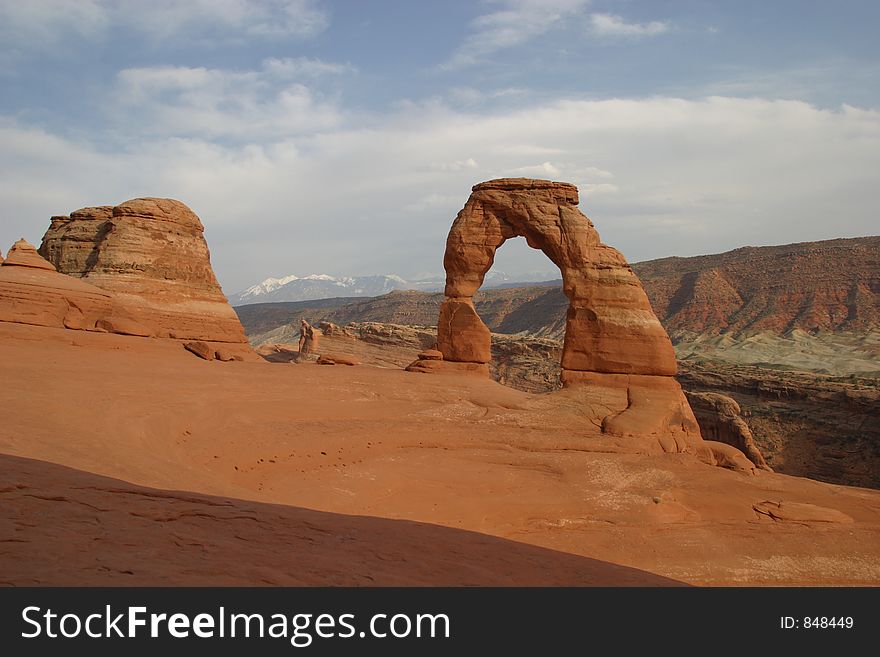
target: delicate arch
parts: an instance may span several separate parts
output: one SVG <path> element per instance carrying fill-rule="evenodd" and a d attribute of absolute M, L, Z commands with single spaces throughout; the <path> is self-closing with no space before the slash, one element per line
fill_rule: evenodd
<path fill-rule="evenodd" d="M 465 207 L 459 213 L 448 235 L 444 260 L 446 275 L 445 300 L 441 307 L 438 323 L 438 348 L 446 361 L 468 363 L 488 363 L 491 359 L 490 331 L 475 312 L 473 297 L 493 263 L 496 250 L 508 239 L 522 235 L 531 247 L 542 250 L 561 270 L 564 292 L 569 300 L 562 362 L 563 382 L 577 380 L 577 372 L 590 372 L 671 376 L 677 372 L 675 356 L 668 336 L 652 310 L 641 284 L 620 252 L 602 243 L 592 223 L 578 208 L 578 189 L 572 184 L 528 179 L 498 179 L 475 185 Z"/>

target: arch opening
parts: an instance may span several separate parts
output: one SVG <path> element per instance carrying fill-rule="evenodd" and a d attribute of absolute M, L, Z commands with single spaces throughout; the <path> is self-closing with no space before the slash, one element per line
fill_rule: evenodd
<path fill-rule="evenodd" d="M 516 236 L 504 241 L 495 251 L 491 265 L 474 297 L 474 307 L 480 319 L 491 331 L 491 359 L 488 364 L 490 377 L 502 385 L 530 393 L 548 393 L 560 389 L 561 357 L 567 300 L 561 291 L 559 270 L 540 251 L 530 247 L 524 237 Z M 508 272 L 517 272 L 509 277 Z M 515 278 L 517 283 L 508 283 Z"/>

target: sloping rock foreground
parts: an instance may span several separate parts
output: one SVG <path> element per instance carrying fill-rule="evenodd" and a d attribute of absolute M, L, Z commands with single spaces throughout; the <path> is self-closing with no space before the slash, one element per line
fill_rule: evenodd
<path fill-rule="evenodd" d="M 771 466 L 777 472 L 852 486 L 880 488 L 880 390 L 875 379 L 831 378 L 793 372 L 771 372 L 764 369 L 735 367 L 716 362 L 700 367 L 684 362 L 678 378 L 686 392 L 719 394 L 721 404 L 711 404 L 703 408 L 691 403 L 704 438 L 730 443 L 741 449 L 757 467 Z M 337 327 L 323 338 L 322 349 L 348 355 L 372 366 L 403 368 L 436 342 L 436 327 L 417 327 L 366 322 Z M 492 334 L 491 378 L 507 386 L 530 393 L 559 391 L 559 361 L 562 345 L 557 340 Z M 272 362 L 289 362 L 296 358 L 296 335 L 291 331 L 276 342 L 258 347 L 257 352 Z"/>
<path fill-rule="evenodd" d="M 177 200 L 156 198 L 137 198 L 117 205 L 85 208 L 73 212 L 68 216 L 54 216 L 38 251 L 59 271 L 113 293 L 145 322 L 155 327 L 159 337 L 239 343 L 246 341 L 240 322 L 224 296 L 213 272 L 201 221 L 187 206 Z"/>
<path fill-rule="evenodd" d="M 64 466 L 80 472 L 57 471 L 42 463 L 25 468 L 6 462 L 0 532 L 16 540 L 0 543 L 0 581 L 19 583 L 360 583 L 365 572 L 381 583 L 490 582 L 502 571 L 488 564 L 494 548 L 455 534 L 410 533 L 407 525 L 372 523 L 371 518 L 427 523 L 609 563 L 692 584 L 880 584 L 880 494 L 762 471 L 751 474 L 707 465 L 691 454 L 666 454 L 653 442 L 602 433 L 602 418 L 620 403 L 611 390 L 586 386 L 535 396 L 475 377 L 412 374 L 396 369 L 240 362 L 230 366 L 197 359 L 172 341 L 0 323 L 0 379 L 6 381 L 0 437 L 0 453 Z M 500 544 L 507 582 L 531 581 L 525 570 L 546 562 L 519 559 L 516 547 Z M 547 563 L 549 584 L 570 567 L 572 584 L 585 582 L 590 565 Z M 347 540 L 364 553 L 347 568 Z M 317 565 L 314 576 L 296 576 L 300 563 Z M 302 509 L 362 518 L 304 516 Z M 339 548 L 340 560 L 325 559 L 317 552 Z M 483 580 L 462 564 L 486 565 Z M 113 528 L 117 521 L 134 539 L 126 540 Z M 202 567 L 192 558 L 194 548 L 205 558 Z M 431 541 L 456 558 L 445 559 Z M 374 546 L 390 539 L 387 553 Z M 424 555 L 425 571 L 414 563 Z"/>
<path fill-rule="evenodd" d="M 32 585 L 191 586 L 321 586 L 677 586 L 680 582 L 640 570 L 469 531 L 413 521 L 335 514 L 302 508 L 182 492 L 147 488 L 40 461 L 0 455 L 0 521 L 8 530 L 6 540 L 0 542 L 0 585 Z M 131 544 L 137 543 L 138 558 L 132 558 Z"/>

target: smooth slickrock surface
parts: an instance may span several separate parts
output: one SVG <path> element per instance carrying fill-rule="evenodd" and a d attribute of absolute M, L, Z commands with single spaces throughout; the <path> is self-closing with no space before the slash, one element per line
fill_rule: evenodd
<path fill-rule="evenodd" d="M 464 530 L 411 521 L 328 513 L 302 508 L 143 487 L 44 462 L 0 455 L 0 521 L 9 534 L 0 545 L 0 585 L 25 586 L 50 582 L 55 585 L 170 586 L 573 586 L 681 586 L 680 582 L 637 569 Z M 62 542 L 63 549 L 51 550 L 45 546 Z M 138 558 L 132 558 L 132 545 L 137 545 Z"/>
<path fill-rule="evenodd" d="M 5 381 L 0 430 L 0 537 L 0 575 L 0 582 L 11 584 L 254 584 L 665 583 L 749 585 L 880 585 L 880 492 L 834 485 L 758 470 L 753 474 L 704 464 L 695 455 L 663 453 L 659 443 L 601 432 L 602 417 L 626 408 L 626 392 L 598 386 L 576 386 L 553 394 L 535 395 L 506 388 L 486 378 L 449 374 L 428 376 L 372 366 L 345 367 L 259 362 L 224 364 L 197 359 L 173 341 L 0 323 L 0 380 Z M 335 353 L 354 340 L 327 337 Z M 362 343 L 360 348 L 381 352 L 386 347 Z"/>

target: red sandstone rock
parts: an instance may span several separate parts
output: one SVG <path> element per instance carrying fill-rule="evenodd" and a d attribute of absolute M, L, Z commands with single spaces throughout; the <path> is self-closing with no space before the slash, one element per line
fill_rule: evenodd
<path fill-rule="evenodd" d="M 730 444 L 707 440 L 702 444 L 710 450 L 714 461 L 714 465 L 730 469 L 748 474 L 755 474 L 756 467 L 740 450 Z"/>
<path fill-rule="evenodd" d="M 32 246 L 20 240 L 0 267 L 0 321 L 79 330 L 100 331 L 147 336 L 155 334 L 155 328 L 135 319 L 129 307 L 115 295 L 85 282 L 57 272 L 51 264 L 43 260 Z"/>
<path fill-rule="evenodd" d="M 705 462 L 717 463 L 711 449 L 703 445 L 698 425 L 677 381 L 673 377 L 678 369 L 671 341 L 653 312 L 641 284 L 620 252 L 601 243 L 592 222 L 578 210 L 578 189 L 571 184 L 527 179 L 499 179 L 476 185 L 449 232 L 444 260 L 447 277 L 444 302 L 439 312 L 437 346 L 444 360 L 419 359 L 406 369 L 421 372 L 454 371 L 453 365 L 469 365 L 476 374 L 491 360 L 491 334 L 474 309 L 473 298 L 494 260 L 496 249 L 511 237 L 524 236 L 531 247 L 542 250 L 562 271 L 564 293 L 570 301 L 561 361 L 563 385 L 569 388 L 587 384 L 605 389 L 616 402 L 601 421 L 602 432 L 618 437 L 651 437 L 666 452 L 695 451 Z"/>
<path fill-rule="evenodd" d="M 598 373 L 563 370 L 561 377 L 564 388 L 583 388 L 602 389 L 606 397 L 603 404 L 608 410 L 601 422 L 602 433 L 623 437 L 651 437 L 659 443 L 664 452 L 682 452 L 695 451 L 704 461 L 711 462 L 715 461 L 701 446 L 699 426 L 677 382 L 671 377 Z"/>
<path fill-rule="evenodd" d="M 184 204 L 171 199 L 141 198 L 127 201 L 115 207 L 105 206 L 81 209 L 66 217 L 53 217 L 39 252 L 61 272 L 84 280 L 114 293 L 134 310 L 138 320 L 157 327 L 161 337 L 239 343 L 246 341 L 240 322 L 224 297 L 211 267 L 210 257 L 199 218 Z"/>
<path fill-rule="evenodd" d="M 439 350 L 433 349 L 429 349 L 421 352 L 417 356 L 419 360 L 443 360 L 443 354 Z"/>
<path fill-rule="evenodd" d="M 494 180 L 477 185 L 450 230 L 443 262 L 446 269 L 446 296 L 450 299 L 469 301 L 481 284 L 495 257 L 495 250 L 511 237 L 523 236 L 531 247 L 543 250 L 562 272 L 563 288 L 571 303 L 562 360 L 563 368 L 583 371 L 633 374 L 673 375 L 676 371 L 675 356 L 669 338 L 652 310 L 641 284 L 619 251 L 601 243 L 593 224 L 577 209 L 578 195 L 576 186 L 564 183 L 516 178 Z M 451 358 L 446 349 L 456 340 L 441 327 L 437 342 L 447 360 L 466 360 L 456 353 Z M 479 357 L 487 347 L 482 342 L 477 348 Z M 475 332 L 478 328 L 469 324 L 464 328 Z"/>
<path fill-rule="evenodd" d="M 494 260 L 495 250 L 511 237 L 524 236 L 531 247 L 543 250 L 562 272 L 564 291 L 570 302 L 562 364 L 565 369 L 584 371 L 668 376 L 676 373 L 675 357 L 670 340 L 654 314 L 638 279 L 619 252 L 601 243 L 597 232 L 588 218 L 579 211 L 577 188 L 570 184 L 528 179 L 499 179 L 475 185 L 467 203 L 456 219 L 448 236 L 444 263 L 447 273 L 446 295 L 449 301 L 469 304 Z M 439 347 L 448 361 L 488 362 L 488 329 L 479 340 L 481 320 L 463 313 L 461 320 L 447 308 L 446 314 L 442 309 L 438 340 Z M 459 346 L 458 331 L 471 333 L 474 337 L 467 348 Z M 453 315 L 458 324 L 446 321 Z"/>
<path fill-rule="evenodd" d="M 338 354 L 323 354 L 318 357 L 317 362 L 318 364 L 322 364 L 354 366 L 359 365 L 360 361 L 352 357 Z"/>
<path fill-rule="evenodd" d="M 483 378 L 488 378 L 490 373 L 488 364 L 481 363 L 458 362 L 439 360 L 422 360 L 421 359 L 413 362 L 405 368 L 406 371 L 433 374 L 459 374 L 474 375 Z"/>
<path fill-rule="evenodd" d="M 479 317 L 470 298 L 462 299 L 455 298 L 446 300 L 441 307 L 438 322 L 438 349 L 443 355 L 444 360 L 460 362 L 487 363 L 491 360 L 491 332 Z"/>
<path fill-rule="evenodd" d="M 29 243 L 22 238 L 14 244 L 10 249 L 4 264 L 12 266 L 17 266 L 56 271 L 56 268 L 50 263 L 40 256 L 36 249 Z"/>
<path fill-rule="evenodd" d="M 830 523 L 853 523 L 853 518 L 838 510 L 807 503 L 799 503 L 780 501 L 764 501 L 753 505 L 753 509 L 759 514 L 769 517 L 777 521 L 800 523 L 811 523 L 815 522 Z"/>
<path fill-rule="evenodd" d="M 672 336 L 713 335 L 721 333 L 731 336 L 768 332 L 782 334 L 795 329 L 807 331 L 862 331 L 874 329 L 880 322 L 880 305 L 877 300 L 880 287 L 880 236 L 761 247 L 743 247 L 725 253 L 685 258 L 672 257 L 635 264 L 634 268 L 644 285 L 656 313 Z"/>
<path fill-rule="evenodd" d="M 232 352 L 226 348 L 219 348 L 214 351 L 214 355 L 215 359 L 222 362 L 241 361 L 243 360 L 242 356 Z"/>
<path fill-rule="evenodd" d="M 112 317 L 98 320 L 95 325 L 97 328 L 105 330 L 111 333 L 144 337 L 148 337 L 152 335 L 153 331 L 136 320 L 123 317 Z"/>
<path fill-rule="evenodd" d="M 701 433 L 706 439 L 729 444 L 742 451 L 753 464 L 761 469 L 772 471 L 755 442 L 749 426 L 741 416 L 741 409 L 735 400 L 725 395 L 709 392 L 686 392 L 687 399 L 700 425 Z"/>
<path fill-rule="evenodd" d="M 183 346 L 186 350 L 205 360 L 209 361 L 214 360 L 215 350 L 203 341 L 184 342 Z"/>
<path fill-rule="evenodd" d="M 353 337 L 346 329 L 332 322 L 326 321 L 318 322 L 318 327 L 324 337 Z"/>

